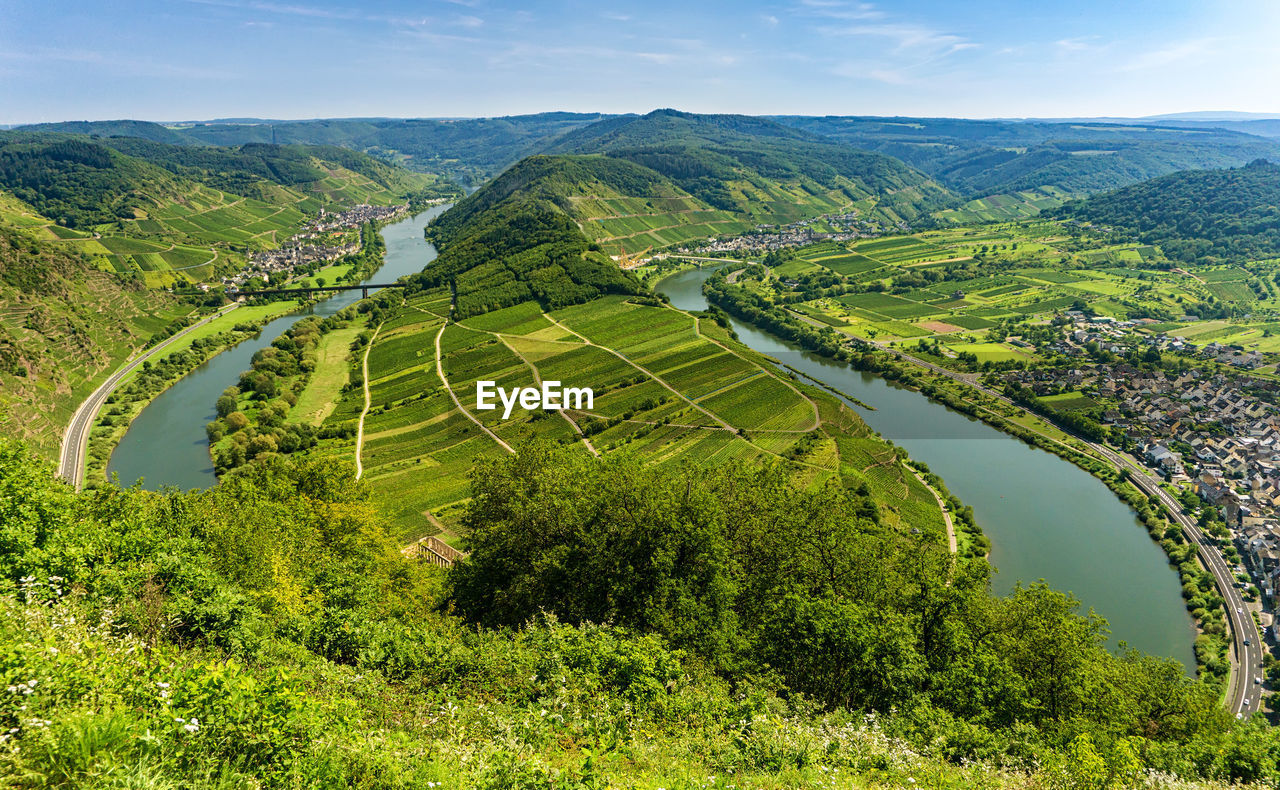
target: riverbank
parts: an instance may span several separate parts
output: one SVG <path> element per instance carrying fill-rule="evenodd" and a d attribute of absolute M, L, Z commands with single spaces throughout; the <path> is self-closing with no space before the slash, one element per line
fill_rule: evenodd
<path fill-rule="evenodd" d="M 292 325 L 308 316 L 329 317 L 362 299 L 360 291 L 337 292 L 331 298 L 303 304 L 295 301 L 269 302 L 264 308 L 276 311 L 253 333 L 242 336 L 233 344 L 223 344 L 220 351 L 206 355 L 201 362 L 191 365 L 162 391 L 151 393 L 142 408 L 129 419 L 123 436 L 114 440 L 106 473 L 117 473 L 125 486 L 142 479 L 145 488 L 154 489 L 169 485 L 185 488 L 215 486 L 217 479 L 210 454 L 206 425 L 217 417 L 214 407 L 219 396 L 251 367 L 253 355 L 269 345 Z M 330 266 L 348 266 L 341 279 L 378 277 L 382 279 L 394 279 L 420 270 L 435 254 L 421 239 L 421 225 L 446 210 L 448 205 L 440 205 L 377 229 L 377 233 L 363 233 L 363 251 Z M 377 249 L 377 255 L 365 254 L 365 250 Z"/>
<path fill-rule="evenodd" d="M 162 360 L 148 361 L 121 378 L 94 417 L 86 451 L 84 478 L 86 487 L 95 488 L 108 480 L 107 469 L 111 454 L 145 407 L 183 378 L 213 357 L 254 337 L 275 317 L 302 309 L 306 305 L 292 301 L 238 308 L 229 311 L 169 345 L 162 344 L 147 352 L 148 356 L 168 352 Z"/>
<path fill-rule="evenodd" d="M 858 366 L 807 351 L 790 337 L 772 331 L 775 327 L 725 315 L 742 343 L 842 394 L 871 428 L 928 466 L 973 513 L 991 544 L 992 590 L 1002 596 L 1042 579 L 1059 590 L 1071 591 L 1086 611 L 1091 607 L 1110 622 L 1112 647 L 1118 649 L 1121 640 L 1149 654 L 1174 657 L 1188 667 L 1197 665 L 1193 647 L 1197 634 L 1181 595 L 1181 585 L 1164 552 L 1138 526 L 1133 510 L 1077 465 L 993 427 L 974 416 Z M 691 311 L 712 309 L 701 287 L 706 280 L 725 278 L 706 269 L 674 275 L 661 283 L 658 289 L 680 308 Z M 830 331 L 831 349 L 838 350 L 843 338 Z"/>
<path fill-rule="evenodd" d="M 895 349 L 868 342 L 855 349 L 845 344 L 845 338 L 832 331 L 815 328 L 783 308 L 767 304 L 740 289 L 728 288 L 721 277 L 709 282 L 704 292 L 708 301 L 736 318 L 770 332 L 776 332 L 812 352 L 875 375 L 894 384 L 920 393 L 930 400 L 978 420 L 1037 449 L 1046 450 L 1099 480 L 1131 509 L 1165 557 L 1178 572 L 1184 606 L 1195 622 L 1194 662 L 1200 671 L 1212 677 L 1225 678 L 1228 672 L 1227 651 L 1229 644 L 1223 619 L 1225 613 L 1220 597 L 1206 595 L 1202 587 L 1203 564 L 1198 564 L 1195 547 L 1184 541 L 1181 528 L 1171 529 L 1169 510 L 1151 500 L 1108 460 L 1095 453 L 1088 443 L 1061 431 L 1045 421 L 1003 397 Z"/>

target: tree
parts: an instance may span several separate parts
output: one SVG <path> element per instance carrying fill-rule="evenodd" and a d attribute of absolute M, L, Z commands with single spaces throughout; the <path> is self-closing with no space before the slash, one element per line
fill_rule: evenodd
<path fill-rule="evenodd" d="M 224 394 L 217 399 L 216 404 L 216 413 L 218 417 L 223 418 L 227 416 L 236 410 L 238 405 L 236 397 Z"/>

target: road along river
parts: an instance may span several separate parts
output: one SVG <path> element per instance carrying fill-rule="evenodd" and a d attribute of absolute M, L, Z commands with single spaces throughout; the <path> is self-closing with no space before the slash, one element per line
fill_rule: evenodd
<path fill-rule="evenodd" d="M 307 311 L 283 316 L 266 324 L 258 336 L 219 354 L 183 378 L 146 406 L 133 422 L 109 460 L 108 474 L 118 474 L 121 485 L 130 485 L 141 479 L 144 488 L 155 490 L 168 485 L 182 488 L 207 487 L 217 483 L 204 426 L 215 418 L 215 401 L 226 387 L 236 384 L 242 372 L 249 369 L 252 357 L 300 319 L 309 315 L 330 316 L 360 299 L 360 291 L 345 291 L 317 304 Z M 444 204 L 385 227 L 381 232 L 387 248 L 383 267 L 364 281 L 390 282 L 402 276 L 421 271 L 436 255 L 435 248 L 424 240 L 422 230 L 429 220 L 449 208 Z"/>
<path fill-rule="evenodd" d="M 1194 627 L 1184 605 L 1178 575 L 1128 507 L 1097 479 L 1063 459 L 1028 445 L 977 420 L 875 376 L 816 355 L 734 319 L 733 325 L 742 342 L 874 408 L 870 410 L 851 404 L 870 426 L 931 468 L 964 503 L 973 507 L 977 522 L 992 541 L 991 563 L 998 571 L 992 586 L 999 595 L 1009 592 L 1019 580 L 1025 583 L 1043 579 L 1056 589 L 1068 591 L 1109 621 L 1114 643 L 1121 641 L 1150 654 L 1174 658 L 1194 668 Z M 707 309 L 701 288 L 713 269 L 680 272 L 659 282 L 655 288 L 669 297 L 674 306 L 687 310 Z"/>

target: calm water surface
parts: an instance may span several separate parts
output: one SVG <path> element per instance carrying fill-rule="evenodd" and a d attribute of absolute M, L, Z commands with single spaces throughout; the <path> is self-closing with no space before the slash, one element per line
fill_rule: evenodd
<path fill-rule="evenodd" d="M 1046 580 L 1053 588 L 1069 591 L 1110 621 L 1113 637 L 1151 654 L 1169 656 L 1193 667 L 1193 626 L 1181 600 L 1178 576 L 1126 506 L 1095 478 L 1056 456 L 1029 446 L 978 421 L 876 377 L 817 356 L 735 320 L 734 327 L 744 343 L 874 407 L 874 411 L 854 406 L 867 423 L 939 474 L 952 492 L 973 508 L 978 522 L 992 541 L 996 592 L 1007 593 L 1017 581 Z M 147 489 L 207 487 L 216 483 L 204 428 L 214 417 L 215 399 L 249 367 L 251 357 L 305 315 L 331 315 L 359 299 L 359 291 L 342 292 L 305 313 L 281 317 L 267 324 L 257 337 L 214 357 L 154 400 L 139 415 L 110 459 L 108 468 L 125 486 L 140 480 Z M 437 207 L 383 229 L 387 247 L 386 264 L 368 280 L 386 282 L 420 270 L 435 257 L 435 249 L 422 238 L 422 226 L 446 207 Z M 657 286 L 681 309 L 706 309 L 700 286 L 711 273 L 710 268 L 676 274 Z"/>
<path fill-rule="evenodd" d="M 1056 589 L 1068 591 L 1109 621 L 1114 643 L 1121 640 L 1147 653 L 1174 658 L 1193 668 L 1194 627 L 1182 601 L 1179 577 L 1128 507 L 1092 475 L 1048 452 L 1034 448 L 971 417 L 931 401 L 921 394 L 808 352 L 736 320 L 732 323 L 741 341 L 875 408 L 854 407 L 869 425 L 941 476 L 952 493 L 974 509 L 976 520 L 993 543 L 994 591 L 1004 595 L 1018 583 L 1043 579 Z M 662 280 L 656 288 L 685 310 L 707 309 L 700 287 L 712 272 L 711 268 L 680 273 Z"/>
<path fill-rule="evenodd" d="M 156 398 L 136 418 L 109 460 L 108 474 L 118 474 L 121 485 L 130 485 L 141 479 L 143 488 L 156 490 L 167 485 L 187 489 L 217 484 L 204 427 L 215 418 L 215 402 L 225 388 L 237 383 L 241 373 L 249 368 L 253 355 L 278 337 L 297 321 L 309 315 L 330 316 L 360 299 L 361 291 L 343 291 L 303 312 L 283 316 L 265 324 L 259 335 L 213 357 Z M 438 206 L 383 228 L 382 233 L 387 249 L 384 265 L 364 282 L 392 282 L 402 276 L 420 271 L 436 256 L 436 249 L 423 238 L 422 228 L 449 206 Z"/>

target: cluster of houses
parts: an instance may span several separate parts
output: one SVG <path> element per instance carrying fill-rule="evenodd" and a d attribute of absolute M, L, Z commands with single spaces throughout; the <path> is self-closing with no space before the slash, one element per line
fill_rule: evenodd
<path fill-rule="evenodd" d="M 1121 432 L 1135 443 L 1143 460 L 1218 509 L 1262 592 L 1271 600 L 1280 584 L 1280 407 L 1280 384 L 1238 374 L 1213 374 L 1193 369 L 1179 374 L 1147 371 L 1121 362 L 1063 371 L 1010 371 L 1006 377 L 1045 395 L 1064 386 L 1086 392 L 1115 405 L 1104 410 L 1101 422 Z M 1221 347 L 1208 351 L 1208 345 L 1197 352 L 1216 357 L 1227 352 Z"/>
<path fill-rule="evenodd" d="M 1159 322 L 1149 318 L 1121 321 L 1105 316 L 1088 316 L 1081 311 L 1069 310 L 1063 314 L 1068 321 L 1062 337 L 1050 346 L 1050 350 L 1069 356 L 1081 357 L 1086 355 L 1085 347 L 1091 342 L 1115 354 L 1124 354 L 1135 342 L 1139 345 L 1191 356 L 1208 361 L 1214 361 L 1243 370 L 1253 370 L 1267 363 L 1265 355 L 1255 350 L 1250 351 L 1213 342 L 1200 346 L 1175 335 L 1164 333 L 1153 334 L 1134 331 Z"/>
<path fill-rule="evenodd" d="M 409 203 L 392 206 L 377 206 L 361 204 L 339 212 L 330 212 L 321 207 L 317 218 L 304 227 L 303 231 L 293 238 L 297 239 L 314 238 L 316 235 L 331 231 L 357 227 L 367 223 L 389 220 L 407 213 L 409 209 Z"/>
<path fill-rule="evenodd" d="M 394 206 L 376 206 L 361 204 L 340 212 L 329 212 L 322 208 L 318 216 L 278 249 L 259 251 L 250 255 L 244 268 L 237 273 L 221 280 L 228 289 L 237 289 L 250 279 L 259 278 L 269 283 L 276 283 L 288 279 L 296 268 L 320 262 L 329 262 L 359 251 L 360 245 L 358 240 L 339 245 L 309 244 L 303 243 L 331 232 L 357 228 L 367 223 L 393 219 L 407 213 L 410 207 L 408 203 Z"/>
<path fill-rule="evenodd" d="M 749 254 L 757 254 L 777 250 L 799 247 L 823 241 L 841 242 L 881 236 L 887 232 L 910 232 L 910 227 L 905 223 L 900 222 L 888 229 L 882 222 L 868 218 L 854 210 L 838 214 L 830 214 L 811 219 L 807 219 L 780 226 L 770 225 L 757 225 L 754 230 L 742 235 L 714 239 L 703 244 L 692 252 L 700 254 L 731 252 Z M 815 230 L 817 224 L 823 224 L 835 228 L 834 232 Z"/>

